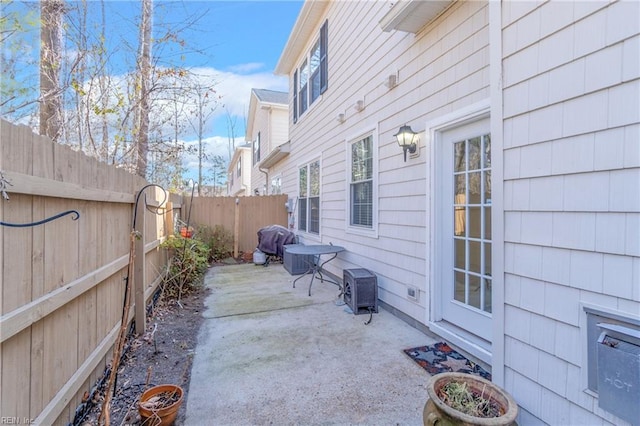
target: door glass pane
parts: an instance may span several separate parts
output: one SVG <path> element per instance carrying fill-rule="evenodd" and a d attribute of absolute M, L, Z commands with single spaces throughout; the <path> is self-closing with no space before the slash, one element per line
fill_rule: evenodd
<path fill-rule="evenodd" d="M 454 258 L 454 267 L 458 269 L 466 269 L 465 261 L 466 257 L 465 252 L 465 240 L 456 238 L 454 241 L 454 251 L 455 249 Z"/>
<path fill-rule="evenodd" d="M 492 312 L 491 296 L 492 294 L 492 280 L 490 279 L 485 278 L 483 281 L 485 286 L 484 293 L 484 311 L 490 313 Z"/>
<path fill-rule="evenodd" d="M 491 204 L 491 171 L 489 170 L 483 172 L 483 184 L 484 186 L 483 191 L 484 189 L 483 198 L 483 203 L 487 204 Z"/>
<path fill-rule="evenodd" d="M 454 277 L 454 299 L 460 302 L 465 303 L 466 298 L 465 297 L 465 274 L 461 272 L 455 272 Z"/>
<path fill-rule="evenodd" d="M 468 270 L 479 274 L 481 273 L 481 243 L 476 241 L 469 241 L 468 244 L 469 254 L 468 252 L 469 260 L 469 265 Z"/>
<path fill-rule="evenodd" d="M 469 191 L 468 192 L 468 201 L 466 201 L 470 204 L 481 204 L 481 190 L 482 192 L 481 183 L 481 172 L 473 172 L 468 174 L 468 180 L 469 178 L 468 187 Z"/>
<path fill-rule="evenodd" d="M 468 140 L 468 164 L 469 162 L 468 170 L 476 170 L 480 169 L 481 153 L 481 137 L 476 137 Z"/>
<path fill-rule="evenodd" d="M 484 215 L 484 239 L 489 240 L 493 239 L 492 238 L 491 221 L 491 207 L 485 207 L 484 210 L 485 214 Z"/>
<path fill-rule="evenodd" d="M 479 309 L 481 308 L 480 299 L 481 294 L 480 285 L 480 277 L 472 275 L 468 275 L 469 283 L 468 296 L 468 300 L 467 304 Z"/>
<path fill-rule="evenodd" d="M 484 135 L 453 143 L 452 147 L 454 160 L 453 175 L 453 197 L 454 231 L 453 236 L 454 300 L 487 312 L 491 311 L 491 205 L 491 141 L 489 135 Z"/>
<path fill-rule="evenodd" d="M 464 197 L 466 193 L 466 176 L 463 174 L 454 176 L 455 183 L 454 188 L 455 204 L 463 204 L 466 202 Z M 461 195 L 463 197 L 458 197 Z"/>
<path fill-rule="evenodd" d="M 489 276 L 493 275 L 492 274 L 491 263 L 492 259 L 491 252 L 491 243 L 484 243 L 484 275 Z"/>
<path fill-rule="evenodd" d="M 466 167 L 465 160 L 465 141 L 454 143 L 454 172 L 460 172 L 465 171 Z"/>
<path fill-rule="evenodd" d="M 491 136 L 489 135 L 485 135 L 483 139 L 484 139 L 483 160 L 483 168 L 490 168 L 491 166 Z"/>
<path fill-rule="evenodd" d="M 481 238 L 481 229 L 482 231 L 481 225 L 482 221 L 481 214 L 481 207 L 468 207 L 469 233 L 469 237 L 474 238 Z"/>
<path fill-rule="evenodd" d="M 464 206 L 454 207 L 454 236 L 466 236 L 466 231 L 465 227 L 466 225 L 465 212 L 466 210 Z"/>

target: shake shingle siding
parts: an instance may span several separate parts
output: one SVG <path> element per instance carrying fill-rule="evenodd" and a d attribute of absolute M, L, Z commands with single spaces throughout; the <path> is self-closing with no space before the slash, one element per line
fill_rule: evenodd
<path fill-rule="evenodd" d="M 296 200 L 298 167 L 320 159 L 320 234 L 299 233 L 304 242 L 335 243 L 348 249 L 326 267 L 340 277 L 344 268 L 368 268 L 377 274 L 381 301 L 492 366 L 494 379 L 512 393 L 521 407 L 520 424 L 625 424 L 598 406 L 598 399 L 587 388 L 587 344 L 585 307 L 596 307 L 621 318 L 640 318 L 640 31 L 638 2 L 492 2 L 456 1 L 414 33 L 397 23 L 394 8 L 424 6 L 420 1 L 404 0 L 390 5 L 386 2 L 306 2 L 303 12 L 305 46 L 297 38 L 282 57 L 291 83 L 298 77 L 303 58 L 317 40 L 321 24 L 328 22 L 328 88 L 295 122 L 290 118 L 291 153 L 283 169 L 285 192 Z M 483 132 L 491 128 L 491 252 L 492 311 L 484 316 L 481 327 L 443 314 L 445 286 L 453 280 L 447 262 L 459 255 L 447 243 L 454 241 L 442 217 L 453 210 L 451 197 L 442 188 L 453 175 L 439 163 L 456 140 L 445 140 L 469 131 Z M 362 231 L 349 226 L 351 143 L 371 134 L 373 143 L 375 229 Z M 421 133 L 418 154 L 405 160 L 393 136 L 404 123 Z M 408 286 L 417 289 L 417 301 L 408 298 Z M 385 84 L 391 75 L 398 81 L 394 88 Z"/>
<path fill-rule="evenodd" d="M 598 400 L 584 391 L 586 337 L 583 304 L 600 305 L 628 316 L 640 313 L 640 279 L 637 223 L 640 216 L 640 153 L 638 146 L 640 122 L 639 7 L 637 2 L 551 2 L 542 4 L 507 2 L 503 4 L 503 91 L 505 182 L 505 278 L 506 288 L 505 345 L 506 383 L 527 414 L 557 425 L 561 418 L 565 424 L 625 424 L 614 416 L 598 408 Z M 544 324 L 544 337 L 513 322 Z M 523 393 L 522 386 L 539 395 L 539 400 Z M 534 365 L 525 365 L 517 359 L 525 355 Z M 570 386 L 569 375 L 578 382 Z"/>

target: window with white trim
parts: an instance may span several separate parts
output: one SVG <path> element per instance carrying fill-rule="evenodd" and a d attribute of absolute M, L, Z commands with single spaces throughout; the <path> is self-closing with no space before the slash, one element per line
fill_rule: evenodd
<path fill-rule="evenodd" d="M 374 228 L 374 213 L 375 205 L 374 190 L 375 186 L 374 177 L 374 144 L 373 137 L 371 134 L 351 143 L 350 148 L 349 199 L 349 226 L 351 227 L 370 230 Z"/>
<path fill-rule="evenodd" d="M 281 176 L 276 176 L 271 179 L 271 192 L 269 192 L 273 195 L 277 195 L 282 193 L 281 184 Z"/>
<path fill-rule="evenodd" d="M 316 160 L 299 168 L 299 190 L 298 213 L 298 230 L 315 234 L 319 234 L 320 216 L 320 160 Z"/>
<path fill-rule="evenodd" d="M 237 172 L 236 170 L 237 177 L 241 177 L 242 173 L 242 169 L 241 165 L 242 163 L 242 159 L 241 157 L 237 163 Z"/>
<path fill-rule="evenodd" d="M 257 163 L 259 163 L 261 159 L 260 157 L 261 151 L 260 143 L 261 145 L 260 137 L 260 133 L 259 131 L 256 139 L 253 143 L 253 163 L 254 167 Z"/>
<path fill-rule="evenodd" d="M 293 122 L 296 123 L 298 118 L 306 111 L 311 104 L 318 99 L 321 94 L 325 92 L 328 86 L 328 66 L 327 62 L 328 32 L 328 21 L 325 21 L 320 30 L 319 36 L 308 53 L 302 61 L 300 66 L 295 70 L 293 78 Z"/>

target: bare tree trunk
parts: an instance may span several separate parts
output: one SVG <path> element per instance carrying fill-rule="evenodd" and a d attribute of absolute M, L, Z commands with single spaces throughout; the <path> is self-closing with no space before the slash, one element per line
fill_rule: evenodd
<path fill-rule="evenodd" d="M 228 141 L 227 150 L 228 148 L 228 157 L 230 162 L 233 157 L 235 149 L 235 133 L 236 117 L 232 118 L 232 117 L 228 109 L 225 109 L 226 112 Z"/>
<path fill-rule="evenodd" d="M 60 74 L 62 53 L 62 24 L 64 13 L 64 0 L 41 0 L 41 37 L 40 70 L 40 134 L 45 135 L 55 142 L 59 139 L 62 128 L 62 92 L 60 82 Z"/>
<path fill-rule="evenodd" d="M 203 105 L 202 101 L 199 102 L 198 127 L 198 140 L 199 144 L 198 159 L 198 196 L 202 196 L 202 185 L 203 181 L 202 172 L 204 153 L 203 140 L 203 132 L 204 128 L 203 117 Z"/>
<path fill-rule="evenodd" d="M 100 88 L 100 93 L 102 105 L 102 141 L 101 158 L 103 158 L 105 162 L 109 163 L 109 125 L 106 111 L 108 107 L 108 78 L 106 68 L 106 49 L 105 45 L 106 35 L 106 23 L 105 0 L 101 0 L 101 12 L 102 16 L 100 34 L 100 38 L 101 56 L 100 54 L 101 67 L 99 80 Z"/>
<path fill-rule="evenodd" d="M 151 73 L 151 39 L 153 0 L 142 0 L 142 10 L 140 28 L 140 46 L 138 54 L 138 68 L 136 88 L 136 118 L 134 122 L 135 129 L 134 129 L 137 158 L 136 156 L 136 173 L 145 178 L 147 166 L 149 118 L 149 102 L 148 98 Z"/>

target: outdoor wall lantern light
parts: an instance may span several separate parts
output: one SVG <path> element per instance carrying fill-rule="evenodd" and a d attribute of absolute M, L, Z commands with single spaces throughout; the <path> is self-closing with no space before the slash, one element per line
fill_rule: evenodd
<path fill-rule="evenodd" d="M 412 154 L 416 152 L 417 148 L 418 137 L 418 133 L 414 132 L 411 127 L 405 124 L 399 129 L 398 133 L 394 135 L 396 138 L 399 145 L 403 150 L 404 154 L 404 161 L 406 162 L 407 155 L 407 151 Z"/>

